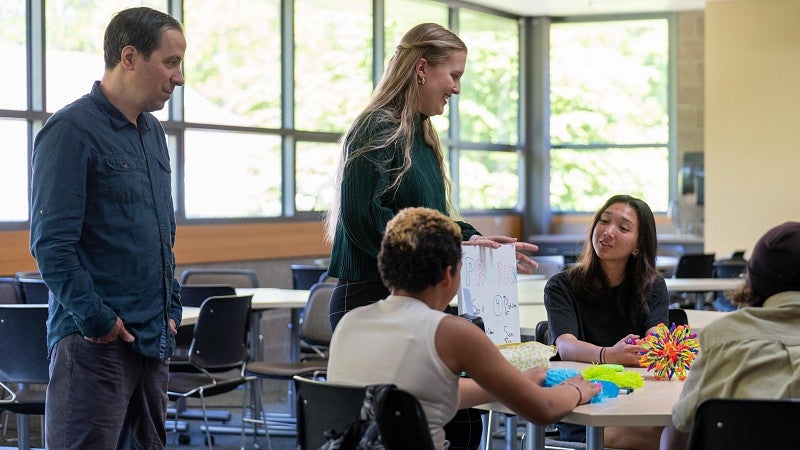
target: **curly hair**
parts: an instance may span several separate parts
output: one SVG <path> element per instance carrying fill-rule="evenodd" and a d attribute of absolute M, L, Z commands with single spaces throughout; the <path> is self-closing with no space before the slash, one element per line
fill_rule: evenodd
<path fill-rule="evenodd" d="M 402 209 L 389 221 L 381 243 L 381 249 L 378 256 L 378 266 L 383 282 L 389 290 L 401 289 L 411 292 L 418 292 L 439 282 L 448 268 L 454 274 L 461 259 L 461 231 L 459 226 L 450 218 L 435 210 L 421 207 Z"/>

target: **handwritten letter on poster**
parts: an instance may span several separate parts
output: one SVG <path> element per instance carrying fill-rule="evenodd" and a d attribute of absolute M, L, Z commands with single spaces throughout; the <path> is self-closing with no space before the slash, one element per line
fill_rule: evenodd
<path fill-rule="evenodd" d="M 486 334 L 496 344 L 520 342 L 520 330 L 515 249 L 513 245 L 504 245 L 496 250 L 477 246 L 462 246 L 461 286 L 458 292 L 459 314 L 468 314 L 481 317 L 484 323 Z"/>

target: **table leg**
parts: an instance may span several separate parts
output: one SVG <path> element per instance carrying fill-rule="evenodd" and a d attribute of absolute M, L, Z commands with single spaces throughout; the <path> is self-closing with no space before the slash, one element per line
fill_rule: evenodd
<path fill-rule="evenodd" d="M 545 425 L 538 425 L 532 422 L 528 421 L 526 425 L 525 450 L 544 450 L 545 446 Z"/>
<path fill-rule="evenodd" d="M 695 309 L 698 310 L 704 310 L 705 308 L 705 292 L 695 292 Z"/>
<path fill-rule="evenodd" d="M 301 310 L 293 307 L 290 311 L 290 360 L 293 362 L 298 362 L 300 357 L 300 344 L 299 340 L 300 318 Z"/>
<path fill-rule="evenodd" d="M 586 441 L 588 450 L 604 450 L 604 427 L 600 426 L 586 426 Z"/>
<path fill-rule="evenodd" d="M 262 310 L 251 310 L 250 317 L 250 361 L 259 361 L 263 360 L 263 336 L 260 330 L 260 323 L 262 315 Z"/>
<path fill-rule="evenodd" d="M 18 449 L 31 449 L 30 432 L 30 415 L 26 414 L 17 414 Z"/>

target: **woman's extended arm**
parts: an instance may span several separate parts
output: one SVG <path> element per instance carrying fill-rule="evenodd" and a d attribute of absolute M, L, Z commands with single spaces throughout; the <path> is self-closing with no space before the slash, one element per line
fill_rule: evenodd
<path fill-rule="evenodd" d="M 554 423 L 567 414 L 578 405 L 586 403 L 599 391 L 598 387 L 579 376 L 551 388 L 544 388 L 534 381 L 536 374 L 521 372 L 507 361 L 483 332 L 469 322 L 454 316 L 444 318 L 437 329 L 436 338 L 436 348 L 443 361 L 455 373 L 464 370 L 491 397 L 484 397 L 471 393 L 472 397 L 481 403 L 493 397 L 527 420 L 540 424 Z"/>

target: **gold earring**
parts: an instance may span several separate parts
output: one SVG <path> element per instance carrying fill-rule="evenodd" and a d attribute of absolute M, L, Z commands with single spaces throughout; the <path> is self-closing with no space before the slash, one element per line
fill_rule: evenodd
<path fill-rule="evenodd" d="M 419 79 L 418 77 L 418 82 L 420 85 L 424 85 L 426 80 L 425 79 L 424 77 L 420 77 Z"/>

